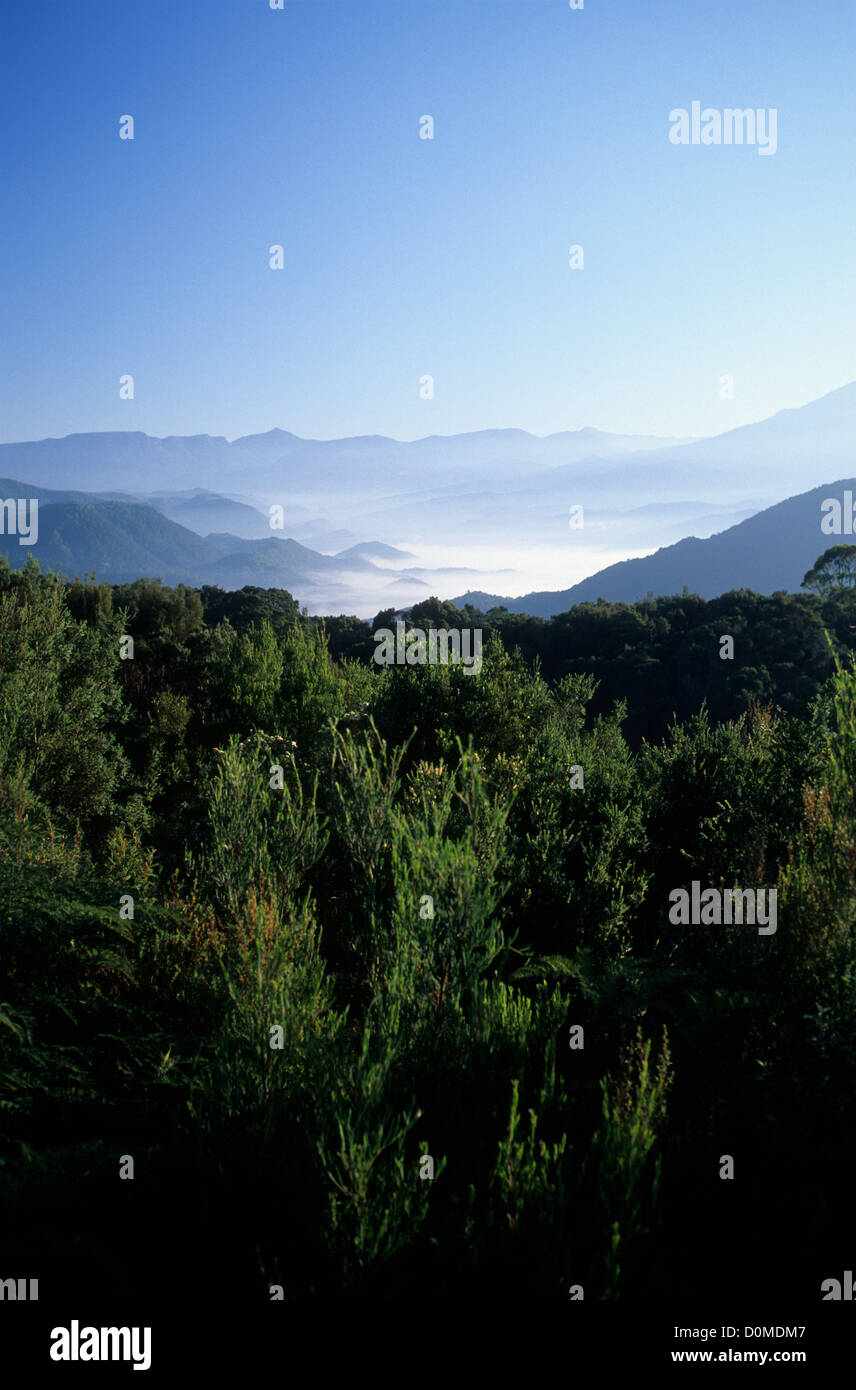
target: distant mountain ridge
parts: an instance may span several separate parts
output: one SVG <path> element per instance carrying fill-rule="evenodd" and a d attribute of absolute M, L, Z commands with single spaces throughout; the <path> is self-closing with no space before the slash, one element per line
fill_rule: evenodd
<path fill-rule="evenodd" d="M 841 498 L 845 490 L 856 492 L 856 476 L 828 483 L 782 501 L 725 530 L 705 539 L 690 537 L 658 550 L 654 554 L 613 564 L 566 590 L 533 592 L 514 599 L 472 590 L 451 600 L 460 607 L 469 602 L 483 611 L 501 605 L 514 612 L 546 617 L 569 610 L 575 603 L 605 600 L 631 603 L 652 593 L 656 596 L 680 594 L 685 589 L 707 599 L 735 589 L 750 589 L 765 595 L 781 590 L 797 592 L 806 573 L 826 548 L 855 538 L 825 534 L 820 530 L 822 500 L 831 497 Z"/>
<path fill-rule="evenodd" d="M 533 468 L 575 462 L 594 454 L 607 460 L 674 445 L 676 441 L 655 437 L 623 436 L 588 428 L 541 438 L 519 430 L 492 430 L 453 436 L 431 436 L 408 443 L 383 436 L 366 436 L 333 440 L 306 440 L 281 429 L 233 440 L 209 436 L 155 438 L 140 431 L 73 434 L 62 438 L 0 444 L 0 473 L 29 479 L 44 487 L 66 489 L 72 486 L 92 492 L 120 487 L 124 491 L 150 493 L 174 487 L 179 479 L 182 486 L 268 495 L 288 483 L 291 493 L 314 492 L 331 485 L 363 493 L 425 482 L 427 468 L 433 484 L 458 483 L 463 467 L 480 477 L 517 476 Z"/>
<path fill-rule="evenodd" d="M 304 439 L 282 428 L 229 440 L 222 436 L 152 437 L 140 431 L 77 433 L 60 438 L 0 444 L 0 474 L 53 489 L 151 495 L 181 488 L 240 494 L 251 503 L 324 498 L 324 508 L 337 526 L 347 522 L 355 494 L 369 509 L 380 496 L 389 505 L 423 493 L 436 499 L 495 490 L 554 495 L 564 486 L 576 490 L 580 501 L 592 507 L 617 498 L 626 506 L 689 499 L 721 502 L 726 487 L 735 503 L 750 493 L 768 502 L 851 471 L 856 443 L 856 383 L 849 383 L 804 406 L 785 409 L 763 421 L 730 429 L 709 438 L 689 440 L 612 433 L 591 427 L 539 436 L 517 429 L 491 429 L 448 436 L 432 435 L 407 442 L 380 435 L 324 440 Z"/>
<path fill-rule="evenodd" d="M 38 496 L 45 503 L 111 501 L 148 506 L 199 537 L 235 537 L 204 563 L 191 546 L 184 559 L 188 578 L 204 564 L 218 566 L 231 583 L 259 582 L 259 575 L 287 573 L 316 611 L 376 612 L 386 602 L 424 595 L 424 587 L 444 598 L 466 586 L 490 599 L 501 588 L 526 589 L 529 604 L 551 605 L 556 594 L 586 597 L 597 583 L 621 594 L 637 588 L 634 556 L 659 556 L 642 591 L 665 584 L 714 583 L 695 547 L 787 498 L 852 474 L 856 457 L 856 382 L 814 401 L 706 439 L 678 441 L 584 429 L 540 437 L 512 428 L 400 441 L 381 435 L 310 441 L 281 428 L 236 439 L 203 435 L 155 439 L 139 431 L 69 435 L 63 439 L 0 445 L 0 470 L 12 495 Z M 121 559 L 102 522 L 89 562 L 82 552 L 85 528 L 72 536 L 70 514 L 51 543 L 67 564 L 87 564 L 100 555 L 114 569 Z M 171 543 L 131 536 L 124 556 L 175 573 Z M 283 536 L 342 565 L 340 571 L 324 563 L 277 549 Z M 782 556 L 757 571 L 757 583 L 768 585 Z M 574 531 L 568 518 L 582 507 L 585 525 Z M 271 530 L 273 515 L 284 517 L 284 529 Z M 349 570 L 356 582 L 339 583 Z"/>
<path fill-rule="evenodd" d="M 22 547 L 15 534 L 0 534 L 0 554 L 5 554 L 13 568 L 20 568 L 31 554 L 45 570 L 60 571 L 68 578 L 94 573 L 98 579 L 119 584 L 141 577 L 160 578 L 167 584 L 215 584 L 228 589 L 249 585 L 295 590 L 302 597 L 312 595 L 320 583 L 345 583 L 351 575 L 362 573 L 378 576 L 377 566 L 361 554 L 341 559 L 311 550 L 293 539 L 269 536 L 256 540 L 215 533 L 203 538 L 144 504 L 119 501 L 81 500 L 44 501 L 39 497 L 37 543 Z M 17 496 L 36 496 L 39 490 L 16 482 Z"/>
<path fill-rule="evenodd" d="M 138 503 L 101 500 L 46 502 L 39 498 L 39 537 L 36 545 L 20 546 L 16 535 L 0 535 L 0 551 L 17 568 L 32 554 L 45 569 L 60 570 L 68 577 L 94 572 L 102 581 L 125 582 L 144 576 L 161 578 L 165 582 L 238 588 L 248 585 L 288 589 L 301 598 L 325 587 L 344 594 L 356 576 L 386 576 L 395 588 L 412 579 L 420 586 L 424 571 L 415 566 L 400 572 L 378 568 L 382 558 L 401 559 L 403 553 L 381 543 L 358 546 L 338 556 L 323 555 L 290 538 L 245 539 L 221 532 L 201 537 L 149 507 Z M 847 489 L 856 496 L 856 476 L 827 483 L 775 505 L 707 539 L 687 538 L 647 556 L 614 564 L 563 591 L 534 591 L 517 599 L 473 589 L 451 600 L 459 607 L 469 603 L 483 610 L 502 605 L 512 611 L 547 617 L 598 599 L 632 602 L 649 594 L 670 595 L 686 589 L 707 599 L 741 587 L 768 594 L 777 590 L 798 591 L 803 577 L 823 551 L 845 538 L 823 534 L 821 504 L 827 497 L 841 498 Z M 28 496 L 25 484 L 13 484 Z M 0 480 L 0 490 L 12 480 Z"/>

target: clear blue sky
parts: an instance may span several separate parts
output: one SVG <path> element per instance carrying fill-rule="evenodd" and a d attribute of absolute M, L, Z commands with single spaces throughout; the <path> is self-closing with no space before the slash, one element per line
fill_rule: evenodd
<path fill-rule="evenodd" d="M 403 438 L 505 425 L 542 433 L 588 425 L 630 432 L 704 435 L 798 405 L 856 378 L 854 247 L 856 6 L 849 0 L 588 0 L 578 12 L 561 0 L 286 0 L 283 13 L 260 0 L 18 0 L 5 6 L 0 24 L 0 178 L 2 182 L 2 333 L 0 337 L 0 439 L 7 441 L 107 428 L 235 436 L 278 426 L 312 438 L 381 432 Z M 675 147 L 668 142 L 669 112 L 697 100 L 710 107 L 777 108 L 778 152 L 766 158 L 750 147 Z M 119 117 L 135 116 L 134 142 L 119 140 Z M 570 244 L 584 245 L 585 269 L 568 269 Z M 419 377 L 435 376 L 435 400 L 419 400 Z M 269 269 L 268 247 L 285 247 L 285 270 Z M 417 138 L 424 113 L 437 122 L 434 142 Z M 119 400 L 121 374 L 135 377 L 135 400 Z M 734 401 L 720 400 L 719 379 L 734 374 Z"/>

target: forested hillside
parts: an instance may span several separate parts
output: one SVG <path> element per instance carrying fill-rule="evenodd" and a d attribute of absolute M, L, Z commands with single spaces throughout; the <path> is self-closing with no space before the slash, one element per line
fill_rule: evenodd
<path fill-rule="evenodd" d="M 42 1294 L 263 1299 L 344 1296 L 594 1298 L 819 1296 L 821 1281 L 852 1262 L 850 1203 L 856 1050 L 856 673 L 856 607 L 850 594 L 684 596 L 627 605 L 586 604 L 547 622 L 501 612 L 460 614 L 433 599 L 411 611 L 411 623 L 482 627 L 486 639 L 480 675 L 450 665 L 376 666 L 372 631 L 393 619 L 307 619 L 287 592 L 60 582 L 34 565 L 0 569 L 0 1233 L 5 1268 L 40 1278 Z M 777 891 L 776 932 L 740 925 L 674 925 L 669 895 L 693 885 Z"/>

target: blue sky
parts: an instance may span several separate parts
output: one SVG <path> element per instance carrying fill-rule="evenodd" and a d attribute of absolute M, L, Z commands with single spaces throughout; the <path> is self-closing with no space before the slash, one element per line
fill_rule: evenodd
<path fill-rule="evenodd" d="M 288 0 L 278 13 L 265 0 L 44 0 L 6 7 L 0 30 L 0 176 L 3 185 L 0 439 L 8 441 L 108 428 L 236 436 L 278 426 L 311 437 L 382 433 L 402 438 L 513 425 L 541 434 L 584 426 L 658 434 L 709 434 L 798 405 L 856 378 L 853 264 L 856 7 L 849 0 L 587 1 L 580 12 L 557 0 Z M 770 158 L 749 147 L 674 147 L 668 140 L 670 110 L 697 100 L 711 107 L 777 108 L 779 150 Z M 435 141 L 419 140 L 419 117 L 434 116 Z M 286 268 L 270 270 L 268 247 L 283 244 Z M 585 269 L 568 268 L 569 245 L 584 246 Z M 119 377 L 134 375 L 135 399 L 119 400 Z M 135 118 L 135 140 L 118 139 L 123 114 Z M 722 375 L 734 377 L 734 400 L 719 399 Z M 435 379 L 435 399 L 420 400 L 419 379 Z"/>

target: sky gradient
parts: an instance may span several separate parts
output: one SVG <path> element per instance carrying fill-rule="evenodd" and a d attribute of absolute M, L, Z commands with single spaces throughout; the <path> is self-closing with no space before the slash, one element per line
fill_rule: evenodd
<path fill-rule="evenodd" d="M 561 0 L 285 0 L 284 12 L 271 11 L 267 0 L 148 0 L 144 3 L 47 0 L 7 7 L 0 23 L 0 174 L 3 186 L 0 441 L 98 430 L 235 436 L 280 427 L 311 438 L 381 433 L 404 439 L 510 425 L 542 434 L 589 425 L 609 430 L 674 435 L 712 434 L 806 402 L 856 378 L 853 264 L 854 6 L 847 0 L 728 0 L 719 4 L 587 0 L 581 12 Z M 668 140 L 670 112 L 697 100 L 710 107 L 777 108 L 778 151 L 765 159 L 752 147 L 674 147 Z M 585 269 L 568 268 L 569 245 L 584 246 Z M 119 377 L 134 375 L 135 399 L 119 400 Z M 269 269 L 269 246 L 283 244 L 285 269 Z M 118 139 L 123 114 L 135 116 L 135 139 Z M 436 120 L 435 140 L 418 138 L 423 114 Z M 734 400 L 720 400 L 721 375 L 734 375 Z M 419 379 L 435 379 L 435 399 L 420 400 Z"/>

